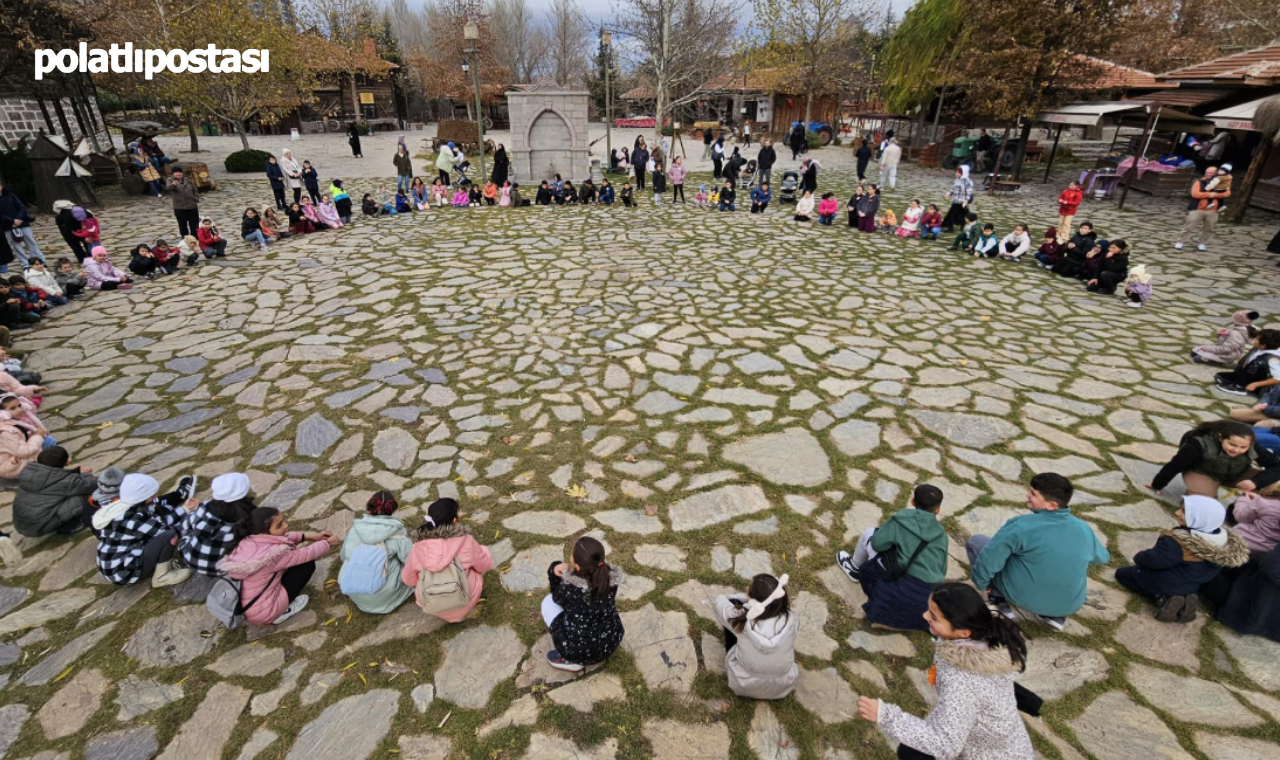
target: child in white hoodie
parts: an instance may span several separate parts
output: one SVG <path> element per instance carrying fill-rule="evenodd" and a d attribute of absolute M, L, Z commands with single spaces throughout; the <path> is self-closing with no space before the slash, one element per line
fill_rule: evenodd
<path fill-rule="evenodd" d="M 798 222 L 807 222 L 811 221 L 815 206 L 815 202 L 811 191 L 806 190 L 797 203 L 796 208 L 796 212 L 793 219 Z"/>
<path fill-rule="evenodd" d="M 789 600 L 786 589 L 790 578 L 784 574 L 780 579 L 768 574 L 758 574 L 753 579 L 745 595 L 721 595 L 714 601 L 713 610 L 718 621 L 724 629 L 725 647 L 725 669 L 730 687 L 738 696 L 757 699 L 782 699 L 791 693 L 798 675 L 794 649 L 800 619 L 789 611 Z"/>
<path fill-rule="evenodd" d="M 51 296 L 64 297 L 70 297 L 63 290 L 50 271 L 46 268 L 44 259 L 31 259 L 29 268 L 25 270 L 24 275 L 26 280 L 29 285 L 44 291 Z"/>
<path fill-rule="evenodd" d="M 1031 241 L 1024 224 L 1016 224 L 1012 232 L 1002 239 L 999 248 L 1000 256 L 1006 260 L 1017 262 L 1026 253 L 1030 250 Z"/>

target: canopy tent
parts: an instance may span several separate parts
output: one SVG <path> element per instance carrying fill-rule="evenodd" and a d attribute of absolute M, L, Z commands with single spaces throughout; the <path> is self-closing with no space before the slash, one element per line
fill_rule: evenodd
<path fill-rule="evenodd" d="M 1140 153 L 1144 153 L 1150 142 L 1150 134 L 1158 127 L 1164 131 L 1183 132 L 1197 134 L 1212 134 L 1216 128 L 1213 121 L 1164 105 L 1155 97 L 1151 99 L 1108 102 L 1079 102 L 1040 112 L 1035 120 L 1042 123 L 1058 124 L 1043 181 L 1048 181 L 1061 134 L 1065 126 L 1115 126 L 1117 138 L 1121 127 L 1139 127 L 1143 129 Z M 1118 206 L 1122 209 L 1127 196 L 1130 173 L 1126 173 L 1126 179 Z M 1141 155 L 1134 157 L 1133 167 L 1136 167 Z"/>
<path fill-rule="evenodd" d="M 1218 129 L 1231 130 L 1260 131 L 1254 126 L 1253 119 L 1258 106 L 1268 98 L 1260 98 L 1253 101 L 1211 113 L 1205 116 L 1215 124 Z"/>

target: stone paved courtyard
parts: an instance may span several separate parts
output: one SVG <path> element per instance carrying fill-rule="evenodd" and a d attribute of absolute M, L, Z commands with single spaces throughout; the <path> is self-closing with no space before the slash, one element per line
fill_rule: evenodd
<path fill-rule="evenodd" d="M 361 614 L 338 593 L 332 553 L 312 582 L 310 609 L 275 629 L 222 630 L 200 604 L 210 584 L 200 578 L 173 589 L 108 586 L 94 569 L 94 538 L 19 540 L 26 560 L 0 571 L 0 757 L 106 760 L 469 758 L 843 759 L 892 757 L 891 746 L 855 713 L 857 694 L 881 696 L 923 715 L 931 700 L 929 637 L 872 632 L 861 615 L 861 591 L 834 566 L 833 553 L 904 505 L 913 485 L 927 480 L 943 488 L 954 579 L 968 575 L 961 542 L 1024 510 L 1026 479 L 1042 470 L 1073 477 L 1078 509 L 1110 546 L 1113 566 L 1094 569 L 1088 604 L 1062 634 L 1030 628 L 1030 669 L 1020 680 L 1048 700 L 1043 719 L 1029 725 L 1043 758 L 1263 758 L 1280 754 L 1280 644 L 1236 636 L 1213 622 L 1166 626 L 1113 581 L 1113 572 L 1174 522 L 1171 505 L 1139 489 L 1191 424 L 1223 415 L 1230 403 L 1207 390 L 1212 372 L 1186 355 L 1244 305 L 1280 314 L 1280 272 L 1262 251 L 1276 220 L 1222 230 L 1210 253 L 1171 249 L 1182 202 L 1136 197 L 1127 213 L 1089 204 L 1083 212 L 1107 237 L 1125 236 L 1156 276 L 1151 307 L 1137 311 L 1031 266 L 962 259 L 936 245 L 792 223 L 788 214 L 716 214 L 687 207 L 433 211 L 280 243 L 266 256 L 234 243 L 228 262 L 91 298 L 18 338 L 49 386 L 41 417 L 80 464 L 150 472 L 166 486 L 194 469 L 203 487 L 224 471 L 247 471 L 262 504 L 282 509 L 293 527 L 345 532 L 374 489 L 397 491 L 408 523 L 439 495 L 460 498 L 469 527 L 497 558 L 478 618 L 448 627 L 409 604 L 385 618 Z M 549 642 L 538 611 L 548 565 L 585 531 L 603 538 L 629 578 L 619 598 L 627 633 L 622 650 L 601 668 L 572 679 L 544 664 Z M 795 695 L 774 704 L 738 700 L 727 688 L 710 600 L 760 571 L 791 574 L 802 674 Z M 175 234 L 167 202 L 116 199 L 102 214 L 106 246 L 120 265 L 130 244 Z M 1057 182 L 976 204 L 985 222 L 1028 221 L 1035 239 L 1056 216 Z M 264 179 L 227 179 L 203 204 L 233 239 L 242 209 L 270 197 Z M 911 195 L 938 202 L 949 183 L 943 172 L 906 169 L 887 203 L 900 212 Z M 846 156 L 824 150 L 822 186 L 847 199 L 852 181 Z M 48 251 L 62 250 L 44 217 L 37 227 Z M 12 492 L 0 493 L 0 524 L 10 523 Z"/>

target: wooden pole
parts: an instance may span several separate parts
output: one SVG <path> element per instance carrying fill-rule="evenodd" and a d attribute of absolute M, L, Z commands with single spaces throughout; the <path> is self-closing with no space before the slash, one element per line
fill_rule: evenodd
<path fill-rule="evenodd" d="M 1227 214 L 1228 220 L 1237 223 L 1242 221 L 1244 214 L 1259 180 L 1262 169 L 1269 160 L 1277 135 L 1273 133 L 1263 133 L 1261 141 L 1255 151 L 1242 184 L 1237 192 L 1233 192 L 1230 202 L 1231 207 Z"/>
<path fill-rule="evenodd" d="M 1065 124 L 1059 124 L 1057 128 L 1045 171 L 1043 182 L 1047 184 L 1053 164 L 1060 138 L 1064 128 Z"/>
<path fill-rule="evenodd" d="M 1142 146 L 1147 143 L 1152 130 L 1159 113 L 1159 109 L 1153 109 L 1148 105 L 1148 117 L 1143 134 L 1138 143 L 1139 147 L 1133 158 L 1133 162 L 1123 177 L 1121 192 L 1117 208 L 1123 210 L 1126 202 L 1130 184 L 1137 175 L 1138 163 L 1142 156 L 1144 150 Z"/>
<path fill-rule="evenodd" d="M 1003 154 L 1008 151 L 1008 140 L 1011 129 L 1007 124 L 1002 136 L 1001 147 L 996 154 L 992 172 L 998 179 L 1002 165 Z M 993 195 L 996 182 L 993 180 L 988 188 L 988 196 Z"/>

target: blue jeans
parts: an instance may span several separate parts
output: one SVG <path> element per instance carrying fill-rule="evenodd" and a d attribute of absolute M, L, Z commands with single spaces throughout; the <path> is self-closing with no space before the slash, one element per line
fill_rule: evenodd
<path fill-rule="evenodd" d="M 14 239 L 11 233 L 8 240 L 15 255 L 22 265 L 23 270 L 29 267 L 29 259 L 45 260 L 30 226 L 11 228 L 22 237 L 21 241 Z"/>
<path fill-rule="evenodd" d="M 1046 266 L 1050 266 L 1049 258 L 1047 254 L 1038 251 L 1034 254 L 1034 258 L 1042 264 Z"/>
<path fill-rule="evenodd" d="M 158 197 L 162 196 L 161 187 L 161 182 L 158 180 L 147 181 L 147 185 L 150 193 Z"/>
<path fill-rule="evenodd" d="M 941 228 L 936 226 L 932 227 L 927 227 L 922 230 L 921 238 L 926 238 L 939 239 L 941 232 Z"/>
<path fill-rule="evenodd" d="M 1272 452 L 1280 452 L 1280 435 L 1278 435 L 1280 428 L 1258 427 L 1254 427 L 1253 430 L 1255 436 L 1255 440 L 1258 445 Z"/>
<path fill-rule="evenodd" d="M 50 293 L 46 295 L 46 299 L 50 304 L 57 305 L 64 305 L 68 303 L 68 299 L 64 296 Z"/>
<path fill-rule="evenodd" d="M 397 192 L 403 191 L 407 195 L 411 189 L 412 179 L 411 175 L 398 175 Z"/>
<path fill-rule="evenodd" d="M 819 223 L 824 225 L 831 226 L 833 223 L 834 215 L 828 214 L 823 215 L 819 215 Z"/>
<path fill-rule="evenodd" d="M 721 201 L 719 205 L 719 211 L 736 211 L 735 204 L 730 202 Z"/>
<path fill-rule="evenodd" d="M 50 435 L 46 435 L 43 439 L 42 448 L 45 449 L 55 446 L 57 443 L 56 439 Z"/>
<path fill-rule="evenodd" d="M 244 235 L 244 240 L 255 244 L 261 247 L 265 247 L 267 244 L 266 238 L 260 230 L 256 230 L 248 235 Z"/>

